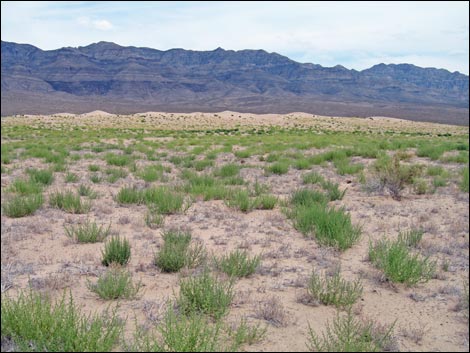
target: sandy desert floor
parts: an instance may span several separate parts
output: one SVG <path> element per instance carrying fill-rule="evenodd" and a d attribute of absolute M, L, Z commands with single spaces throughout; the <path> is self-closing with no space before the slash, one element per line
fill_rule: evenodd
<path fill-rule="evenodd" d="M 180 278 L 196 275 L 199 269 L 186 269 L 176 273 L 164 273 L 154 265 L 154 256 L 162 245 L 162 230 L 172 228 L 187 230 L 206 247 L 209 258 L 241 249 L 262 257 L 261 264 L 254 275 L 236 281 L 234 298 L 224 322 L 235 323 L 244 317 L 250 324 L 259 324 L 268 330 L 260 342 L 241 346 L 243 351 L 306 351 L 309 328 L 320 334 L 339 311 L 333 306 L 305 301 L 307 281 L 313 270 L 330 272 L 337 267 L 345 280 L 361 279 L 364 291 L 353 307 L 354 316 L 361 319 L 369 319 L 383 326 L 394 324 L 393 337 L 388 349 L 403 351 L 468 351 L 469 193 L 461 190 L 461 172 L 468 161 L 468 128 L 377 117 L 365 119 L 320 117 L 302 113 L 283 115 L 258 115 L 234 112 L 178 114 L 152 112 L 127 116 L 115 116 L 101 111 L 80 115 L 64 114 L 2 118 L 2 206 L 15 179 L 28 178 L 27 168 L 50 169 L 57 165 L 52 184 L 44 188 L 45 203 L 31 215 L 19 218 L 10 217 L 1 212 L 1 254 L 2 296 L 16 297 L 20 291 L 30 287 L 58 299 L 64 290 L 70 290 L 76 303 L 87 313 L 100 312 L 110 305 L 87 288 L 87 281 L 94 281 L 107 269 L 101 263 L 101 251 L 105 243 L 78 244 L 66 236 L 64 226 L 75 225 L 91 220 L 101 224 L 111 224 L 111 234 L 125 236 L 131 243 L 132 255 L 127 267 L 134 280 L 142 282 L 143 287 L 135 299 L 114 301 L 119 302 L 118 315 L 126 319 L 126 338 L 132 337 L 135 317 L 139 325 L 150 327 L 161 318 L 167 302 L 178 296 Z M 184 169 L 200 175 L 211 175 L 222 166 L 230 163 L 238 165 L 244 187 L 249 189 L 256 183 L 262 184 L 280 201 L 272 210 L 255 209 L 245 213 L 231 207 L 223 200 L 205 200 L 200 196 L 183 192 L 189 203 L 188 209 L 164 216 L 164 225 L 150 228 L 145 221 L 146 205 L 120 205 L 115 197 L 123 187 L 143 188 L 163 185 L 176 189 L 188 182 L 181 176 Z M 355 147 L 355 141 L 373 146 L 384 140 L 395 147 L 394 141 L 408 140 L 418 143 L 454 144 L 462 147 L 454 149 L 450 147 L 435 159 L 418 155 L 419 147 L 400 145 L 399 151 L 409 154 L 406 163 L 423 165 L 424 170 L 440 166 L 446 173 L 445 185 L 433 187 L 433 176 L 425 172 L 422 177 L 427 186 L 425 193 L 416 193 L 413 185 L 408 185 L 403 191 L 401 200 L 395 200 L 387 192 L 367 190 L 366 186 L 375 159 L 358 155 L 348 156 L 351 163 L 362 165 L 362 172 L 341 175 L 331 161 L 301 166 L 295 162 L 336 149 Z M 343 199 L 328 202 L 330 207 L 344 207 L 353 224 L 362 227 L 362 236 L 357 243 L 345 251 L 319 245 L 313 237 L 306 237 L 296 229 L 284 210 L 296 189 L 314 187 L 303 183 L 303 176 L 314 171 L 346 191 Z M 368 260 L 369 244 L 383 238 L 396 239 L 399 233 L 410 229 L 420 229 L 425 233 L 415 252 L 436 262 L 436 271 L 430 281 L 411 286 L 392 282 Z M 81 184 L 90 186 L 97 194 L 87 214 L 73 214 L 52 207 L 47 201 L 51 192 L 58 190 L 76 190 Z M 259 317 L 258 307 L 271 301 L 273 297 L 279 299 L 276 305 L 281 313 L 278 326 Z M 139 177 L 139 170 L 157 164 L 165 169 L 157 180 L 148 182 Z M 31 156 L 36 144 L 58 156 L 64 151 L 62 161 L 47 162 L 47 157 Z M 132 162 L 119 167 L 108 165 L 106 154 L 127 155 Z M 278 174 L 266 172 L 271 164 L 284 160 L 289 166 L 287 172 Z M 107 169 L 119 168 L 125 171 L 116 181 L 108 179 Z M 174 157 L 192 156 L 186 166 Z M 399 149 L 384 147 L 385 154 L 394 155 Z M 66 182 L 66 174 L 75 174 L 77 180 Z M 277 144 L 284 147 L 275 152 L 269 149 Z M 326 143 L 315 146 L 315 141 L 320 138 Z M 463 155 L 463 161 L 451 158 Z M 236 152 L 250 150 L 246 155 Z"/>

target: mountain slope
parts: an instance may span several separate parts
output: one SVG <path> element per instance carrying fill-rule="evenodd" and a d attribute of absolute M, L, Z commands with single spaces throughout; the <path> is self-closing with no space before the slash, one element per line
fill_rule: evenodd
<path fill-rule="evenodd" d="M 82 47 L 45 51 L 30 45 L 1 41 L 1 77 L 2 115 L 24 113 L 54 113 L 64 111 L 80 113 L 96 109 L 119 113 L 129 113 L 152 110 L 173 111 L 215 111 L 226 110 L 247 111 L 257 113 L 303 111 L 317 114 L 350 116 L 385 115 L 406 118 L 468 125 L 469 91 L 469 76 L 440 69 L 422 68 L 407 64 L 393 65 L 380 64 L 363 71 L 349 70 L 341 66 L 329 68 L 311 64 L 301 64 L 281 55 L 260 50 L 247 50 L 235 51 L 218 48 L 213 51 L 194 51 L 179 49 L 164 51 L 147 48 L 123 47 L 113 43 L 101 42 Z"/>

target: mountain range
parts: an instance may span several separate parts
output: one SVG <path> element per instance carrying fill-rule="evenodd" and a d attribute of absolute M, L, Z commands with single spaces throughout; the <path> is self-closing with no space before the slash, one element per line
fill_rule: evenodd
<path fill-rule="evenodd" d="M 69 47 L 44 51 L 32 45 L 1 41 L 1 116 L 16 114 L 49 114 L 62 112 L 81 113 L 98 110 L 121 114 L 149 111 L 188 112 L 194 111 L 213 112 L 225 110 L 258 113 L 285 113 L 299 111 L 321 115 L 344 116 L 388 116 L 416 120 L 465 125 L 469 125 L 469 77 L 461 73 L 432 68 L 423 68 L 408 64 L 379 64 L 362 71 L 350 70 L 342 66 L 328 67 L 312 64 L 299 63 L 281 55 L 260 50 L 246 50 L 236 51 L 219 48 L 212 51 L 197 51 L 178 49 L 163 51 L 149 48 L 125 47 L 109 42 L 101 42 L 82 47 Z"/>

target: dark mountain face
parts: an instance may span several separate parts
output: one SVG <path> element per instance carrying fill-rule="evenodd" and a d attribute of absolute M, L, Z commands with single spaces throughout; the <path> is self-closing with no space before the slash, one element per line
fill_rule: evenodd
<path fill-rule="evenodd" d="M 407 64 L 393 65 L 380 64 L 363 71 L 349 70 L 341 66 L 326 68 L 319 65 L 298 63 L 276 53 L 268 53 L 262 50 L 248 50 L 236 51 L 219 49 L 202 52 L 177 49 L 162 51 L 147 48 L 123 47 L 113 43 L 101 42 L 83 47 L 43 51 L 33 46 L 1 41 L 1 79 L 2 115 L 32 113 L 54 113 L 66 111 L 78 113 L 99 109 L 115 113 L 130 113 L 153 110 L 185 112 L 231 110 L 258 113 L 284 113 L 294 111 L 304 111 L 316 114 L 354 116 L 381 115 L 468 125 L 469 91 L 469 76 L 440 69 L 422 68 Z"/>

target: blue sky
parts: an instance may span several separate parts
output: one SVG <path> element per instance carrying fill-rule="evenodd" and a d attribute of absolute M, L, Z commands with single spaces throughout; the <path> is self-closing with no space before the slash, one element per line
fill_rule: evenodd
<path fill-rule="evenodd" d="M 463 2 L 109 2 L 101 1 L 85 2 L 81 1 L 55 2 L 17 2 L 1 1 L 1 40 L 32 44 L 46 50 L 69 46 L 81 46 L 100 41 L 110 41 L 127 46 L 142 46 L 164 50 L 175 48 L 198 50 L 212 50 L 218 47 L 235 50 L 248 49 L 263 49 L 281 54 L 300 62 L 307 62 L 329 66 L 340 64 L 346 67 L 361 70 L 378 63 L 411 63 L 419 66 L 444 68 L 450 71 L 459 71 L 468 75 L 469 71 L 469 2 Z"/>

